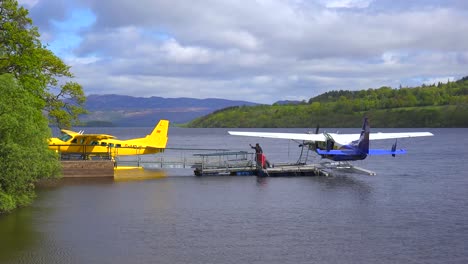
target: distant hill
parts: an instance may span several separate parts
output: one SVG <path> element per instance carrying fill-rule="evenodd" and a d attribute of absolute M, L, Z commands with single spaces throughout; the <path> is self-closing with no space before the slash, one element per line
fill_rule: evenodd
<path fill-rule="evenodd" d="M 330 91 L 310 99 L 307 103 L 295 104 L 288 104 L 260 105 L 249 107 L 230 107 L 196 119 L 187 124 L 188 127 L 268 127 L 276 128 L 293 127 L 315 127 L 318 123 L 322 127 L 352 127 L 359 126 L 363 117 L 367 116 L 371 121 L 373 127 L 468 127 L 468 76 L 456 81 L 429 85 L 423 84 L 417 87 L 401 87 L 397 89 L 386 87 L 356 91 Z"/>
<path fill-rule="evenodd" d="M 85 124 L 107 126 L 149 126 L 153 125 L 160 119 L 167 119 L 174 123 L 182 124 L 190 121 L 198 117 L 206 115 L 223 108 L 235 106 L 252 106 L 257 104 L 251 102 L 209 98 L 210 99 L 178 98 L 173 98 L 151 97 L 147 98 L 122 95 L 109 94 L 107 95 L 90 95 L 87 97 L 86 108 L 90 113 L 79 118 Z"/>

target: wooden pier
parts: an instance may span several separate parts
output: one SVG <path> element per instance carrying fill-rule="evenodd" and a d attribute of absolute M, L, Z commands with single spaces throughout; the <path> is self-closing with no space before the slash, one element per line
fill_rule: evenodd
<path fill-rule="evenodd" d="M 114 162 L 110 160 L 61 160 L 62 168 L 63 178 L 95 178 L 110 177 L 114 177 Z"/>

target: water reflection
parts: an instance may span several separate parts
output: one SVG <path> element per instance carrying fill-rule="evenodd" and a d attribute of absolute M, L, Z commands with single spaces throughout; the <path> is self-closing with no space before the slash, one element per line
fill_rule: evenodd
<path fill-rule="evenodd" d="M 257 186 L 266 186 L 268 182 L 268 178 L 266 177 L 258 177 L 257 175 L 256 180 Z"/>
<path fill-rule="evenodd" d="M 312 180 L 321 184 L 328 189 L 350 188 L 356 191 L 362 191 L 371 192 L 372 188 L 366 181 L 361 180 L 357 177 L 341 175 L 341 176 L 322 177 L 322 176 L 315 177 L 311 177 Z M 369 176 L 360 176 L 363 177 L 371 177 Z"/>
<path fill-rule="evenodd" d="M 126 181 L 136 181 L 141 180 L 156 179 L 168 177 L 166 172 L 162 170 L 144 169 L 140 167 L 137 168 L 126 168 L 122 169 L 122 168 L 114 170 L 114 180 L 119 182 Z"/>
<path fill-rule="evenodd" d="M 92 185 L 100 185 L 113 184 L 115 180 L 111 177 L 93 178 L 88 178 L 84 177 L 82 178 L 63 178 L 59 179 L 43 180 L 37 183 L 36 186 L 38 189 L 42 189 L 55 188 L 64 186 L 87 185 L 91 184 Z"/>
<path fill-rule="evenodd" d="M 7 215 L 0 215 L 0 263 L 4 263 L 14 258 L 19 252 L 23 252 L 34 247 L 41 238 L 40 233 L 33 229 L 32 220 L 33 214 L 29 208 L 20 208 Z"/>
<path fill-rule="evenodd" d="M 374 193 L 373 187 L 366 181 L 359 177 L 374 177 L 372 176 L 333 176 L 331 177 L 311 177 L 310 179 L 314 184 L 318 184 L 317 187 L 320 188 L 320 192 L 322 192 L 326 195 L 333 198 L 335 200 L 341 199 L 356 200 L 360 202 L 367 201 L 372 201 Z"/>

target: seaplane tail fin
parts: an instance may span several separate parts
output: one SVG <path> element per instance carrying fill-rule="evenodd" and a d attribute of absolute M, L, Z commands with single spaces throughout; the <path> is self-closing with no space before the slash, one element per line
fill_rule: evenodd
<path fill-rule="evenodd" d="M 150 146 L 156 148 L 165 148 L 167 143 L 168 137 L 169 121 L 167 120 L 160 120 L 158 124 L 156 125 L 151 134 L 147 135 L 145 139 L 149 147 Z"/>
<path fill-rule="evenodd" d="M 365 116 L 362 129 L 359 140 L 357 144 L 357 146 L 360 152 L 364 154 L 368 154 L 369 152 L 369 144 L 370 136 L 369 138 L 370 132 L 370 127 L 367 116 L 366 118 Z"/>

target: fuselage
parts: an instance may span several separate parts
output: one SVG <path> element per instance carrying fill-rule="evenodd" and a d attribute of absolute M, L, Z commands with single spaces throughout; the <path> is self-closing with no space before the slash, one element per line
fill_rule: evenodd
<path fill-rule="evenodd" d="M 369 153 L 370 129 L 367 117 L 364 120 L 361 133 L 360 132 L 359 138 L 345 144 L 341 144 L 336 141 L 333 134 L 324 133 L 326 140 L 323 142 L 317 142 L 315 150 L 321 157 L 335 161 L 349 161 L 362 160 L 366 158 Z"/>
<path fill-rule="evenodd" d="M 159 153 L 159 152 L 163 151 L 165 146 L 161 146 L 161 148 L 147 147 L 143 140 L 144 138 L 125 140 L 120 140 L 112 138 L 101 139 L 97 139 L 94 137 L 81 136 L 77 138 L 72 134 L 78 134 L 74 132 L 66 130 L 62 130 L 62 135 L 57 138 L 51 138 L 49 141 L 49 149 L 55 150 L 62 153 L 76 153 L 103 154 L 108 154 L 112 156 L 123 155 L 138 155 Z"/>
<path fill-rule="evenodd" d="M 103 134 L 85 134 L 67 130 L 61 130 L 62 134 L 60 137 L 49 139 L 49 149 L 62 153 L 76 153 L 84 156 L 93 155 L 108 155 L 114 157 L 118 155 L 135 155 L 154 154 L 164 151 L 168 139 L 167 135 L 168 133 L 169 121 L 165 120 L 161 120 L 155 127 L 151 133 L 145 137 L 125 140 L 120 140 L 111 135 Z"/>
<path fill-rule="evenodd" d="M 309 144 L 310 150 L 314 151 L 318 154 L 323 158 L 329 159 L 335 161 L 350 161 L 363 160 L 367 157 L 367 153 L 361 152 L 357 146 L 349 145 L 342 145 L 338 143 L 333 141 L 331 146 L 327 146 L 327 142 L 316 142 L 313 144 Z M 320 154 L 326 152 L 328 150 L 337 150 L 341 151 L 344 155 L 328 154 Z"/>

